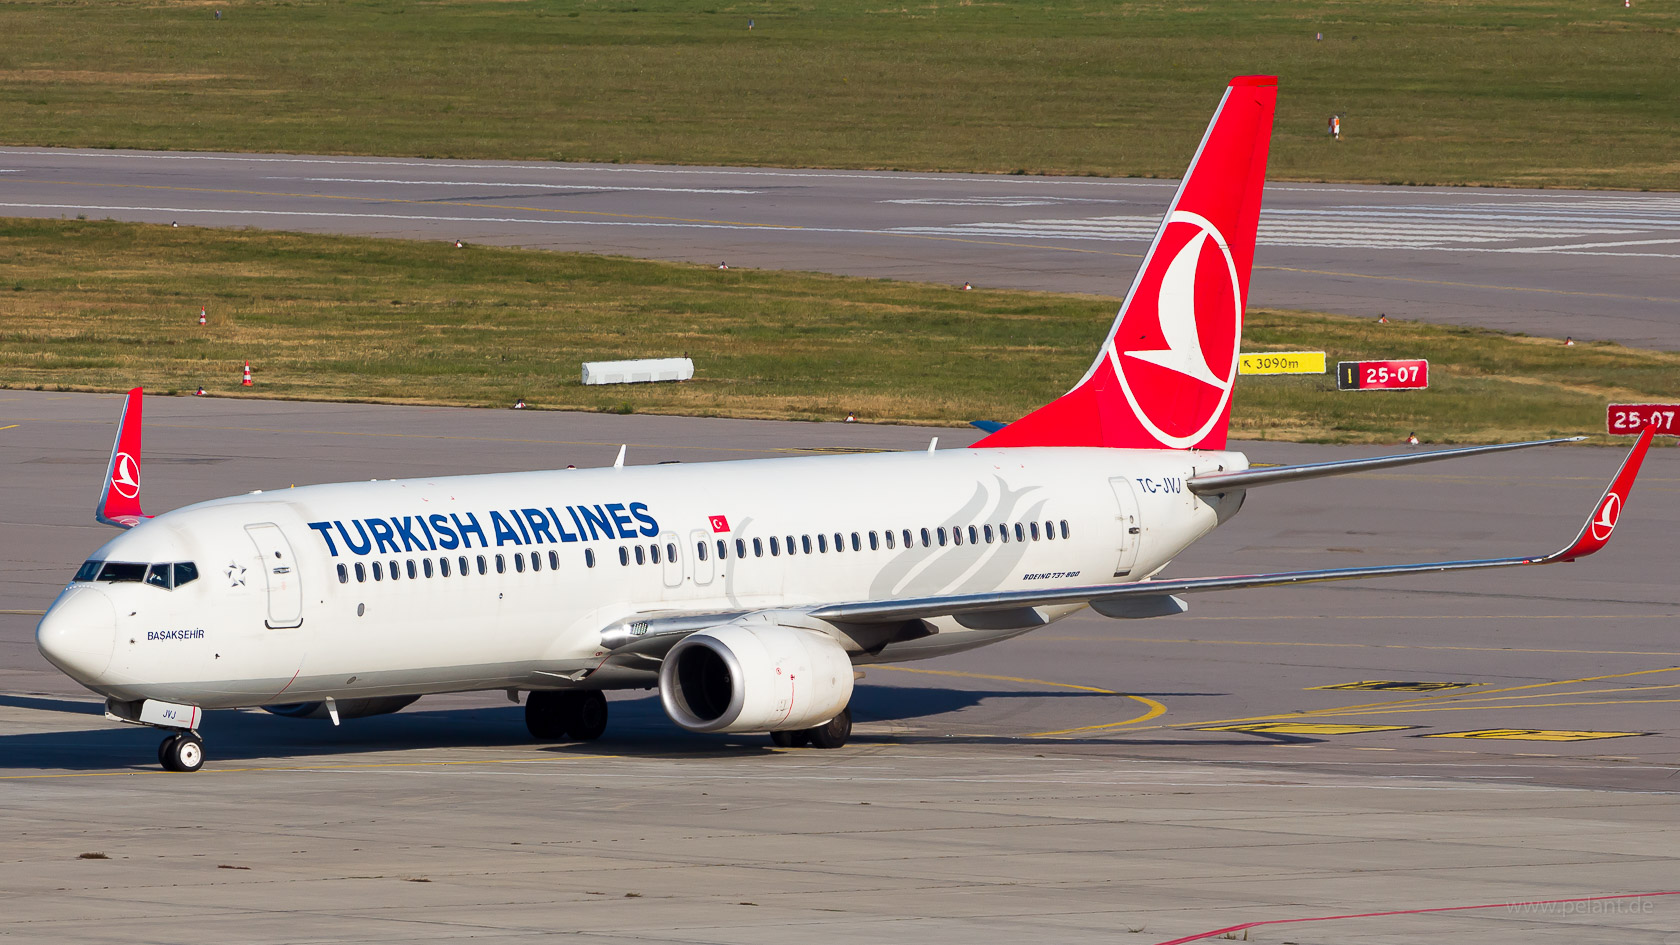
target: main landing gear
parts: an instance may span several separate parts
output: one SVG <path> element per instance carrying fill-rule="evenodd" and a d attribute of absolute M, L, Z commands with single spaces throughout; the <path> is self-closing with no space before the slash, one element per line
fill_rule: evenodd
<path fill-rule="evenodd" d="M 798 730 L 776 731 L 770 733 L 771 742 L 778 747 L 791 748 L 809 746 L 821 749 L 836 749 L 844 746 L 849 738 L 853 726 L 849 707 L 827 722 L 813 728 Z"/>
<path fill-rule="evenodd" d="M 201 769 L 205 759 L 202 738 L 195 732 L 188 731 L 174 733 L 165 737 L 158 748 L 158 760 L 165 771 L 187 773 L 195 772 Z"/>
<path fill-rule="evenodd" d="M 525 706 L 525 719 L 528 730 L 533 738 L 545 741 L 561 740 L 567 738 L 582 741 L 591 741 L 599 738 L 606 730 L 608 719 L 608 705 L 603 693 L 599 691 L 564 691 L 534 690 L 529 693 Z"/>

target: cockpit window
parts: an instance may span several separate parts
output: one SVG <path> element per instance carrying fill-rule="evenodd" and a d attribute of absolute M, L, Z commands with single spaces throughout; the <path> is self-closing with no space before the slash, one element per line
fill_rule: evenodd
<path fill-rule="evenodd" d="M 75 576 L 75 581 L 88 581 L 95 580 L 114 583 L 135 582 L 165 589 L 177 587 L 197 579 L 199 575 L 195 564 L 191 562 L 161 563 L 152 564 L 90 560 L 84 563 Z"/>
<path fill-rule="evenodd" d="M 106 562 L 100 572 L 97 579 L 103 582 L 142 582 L 148 568 L 146 563 Z"/>

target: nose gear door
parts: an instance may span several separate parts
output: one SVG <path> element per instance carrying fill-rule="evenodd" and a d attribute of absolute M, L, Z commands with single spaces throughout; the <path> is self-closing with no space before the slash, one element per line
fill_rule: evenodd
<path fill-rule="evenodd" d="M 263 571 L 267 585 L 268 608 L 267 626 L 276 629 L 299 627 L 302 622 L 302 591 L 300 578 L 291 546 L 278 526 L 272 523 L 248 524 L 245 529 L 253 542 L 263 563 Z"/>

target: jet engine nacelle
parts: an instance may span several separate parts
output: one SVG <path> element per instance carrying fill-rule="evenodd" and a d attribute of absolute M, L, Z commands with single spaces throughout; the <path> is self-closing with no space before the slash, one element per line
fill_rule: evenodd
<path fill-rule="evenodd" d="M 769 623 L 742 622 L 693 633 L 676 644 L 665 657 L 660 674 L 661 699 L 670 718 L 690 731 L 725 733 L 782 731 L 811 728 L 835 718 L 847 705 L 853 692 L 854 668 L 844 648 L 832 638 L 818 631 Z"/>
<path fill-rule="evenodd" d="M 394 713 L 419 700 L 419 695 L 396 696 L 334 700 L 340 720 Z M 264 710 L 274 714 L 293 718 L 326 719 L 331 717 L 324 701 L 316 701 L 264 706 Z"/>

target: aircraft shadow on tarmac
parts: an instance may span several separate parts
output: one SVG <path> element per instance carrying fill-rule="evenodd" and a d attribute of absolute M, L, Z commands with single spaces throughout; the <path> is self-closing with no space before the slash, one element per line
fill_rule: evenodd
<path fill-rule="evenodd" d="M 391 715 L 347 720 L 336 728 L 326 721 L 283 718 L 256 710 L 214 710 L 207 712 L 203 731 L 212 763 L 225 767 L 243 762 L 317 758 L 390 751 L 465 748 L 534 747 L 524 727 L 522 707 L 511 705 L 437 710 L 414 709 Z M 541 750 L 576 756 L 629 755 L 650 757 L 749 758 L 774 751 L 764 735 L 707 735 L 683 731 L 668 719 L 655 694 L 612 701 L 612 722 L 606 736 L 597 742 L 556 744 Z M 0 734 L 0 770 L 49 769 L 81 771 L 155 767 L 159 730 L 103 722 L 99 727 L 87 730 Z M 999 699 L 1118 700 L 1122 696 L 1082 692 L 1034 692 L 858 686 L 852 702 L 859 724 L 942 716 Z M 1144 738 L 1095 733 L 1090 738 L 1037 738 L 1001 732 L 996 735 L 920 733 L 853 734 L 850 747 L 903 744 L 1015 743 L 1132 745 L 1221 744 L 1253 745 L 1252 736 L 1181 739 L 1163 731 Z M 0 695 L 0 705 L 99 717 L 99 703 L 36 696 Z M 422 757 L 395 760 L 426 761 Z"/>

